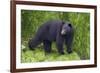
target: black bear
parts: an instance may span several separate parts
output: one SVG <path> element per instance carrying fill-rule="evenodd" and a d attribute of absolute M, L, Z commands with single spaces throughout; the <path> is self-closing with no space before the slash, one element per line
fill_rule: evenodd
<path fill-rule="evenodd" d="M 41 26 L 40 27 L 35 35 L 35 37 L 30 40 L 28 44 L 29 44 L 29 48 L 32 50 L 38 45 L 41 43 L 43 43 L 45 52 L 48 53 L 52 52 L 51 51 L 51 46 L 53 41 L 57 42 L 56 43 L 57 48 L 59 53 L 62 54 L 64 54 L 63 44 L 65 43 L 65 44 L 67 48 L 66 52 L 67 51 L 69 53 L 73 52 L 72 51 L 72 45 L 74 33 L 73 31 L 73 27 L 71 23 L 67 22 L 65 23 L 64 21 L 58 20 L 52 20 L 48 21 Z"/>

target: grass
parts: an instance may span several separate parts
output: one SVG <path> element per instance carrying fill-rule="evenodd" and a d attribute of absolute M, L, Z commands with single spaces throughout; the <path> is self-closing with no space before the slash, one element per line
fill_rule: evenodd
<path fill-rule="evenodd" d="M 52 49 L 52 53 L 51 53 L 47 55 L 46 56 L 43 48 L 43 45 L 42 44 L 40 45 L 36 48 L 34 49 L 36 50 L 31 51 L 33 50 L 29 50 L 29 48 L 25 45 L 23 45 L 22 49 L 23 48 L 21 52 L 21 58 L 22 56 L 21 61 L 23 63 L 37 62 L 45 62 L 58 61 L 63 61 L 76 60 L 80 60 L 80 58 L 78 54 L 74 51 L 70 54 L 68 54 L 65 50 L 66 50 L 64 47 L 64 49 L 65 54 L 63 55 L 59 55 L 59 52 L 58 54 L 56 47 L 54 42 L 52 46 L 53 48 Z M 24 44 L 26 44 L 25 42 Z"/>
<path fill-rule="evenodd" d="M 24 63 L 37 62 L 45 62 L 58 61 L 63 61 L 76 60 L 80 60 L 80 58 L 76 52 L 70 53 L 72 54 L 67 54 L 67 53 L 64 55 L 60 55 L 56 52 L 58 51 L 53 51 L 53 52 L 47 55 L 46 56 L 43 49 L 36 48 L 36 50 L 34 51 L 29 50 L 25 51 L 22 51 L 21 55 L 22 53 L 21 57 L 22 55 L 22 59 L 21 62 Z"/>

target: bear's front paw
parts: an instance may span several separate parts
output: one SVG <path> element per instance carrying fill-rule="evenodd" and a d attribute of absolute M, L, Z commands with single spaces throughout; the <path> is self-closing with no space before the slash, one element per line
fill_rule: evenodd
<path fill-rule="evenodd" d="M 60 55 L 64 55 L 65 53 L 64 52 L 60 52 Z"/>
<path fill-rule="evenodd" d="M 68 54 L 70 54 L 72 53 L 72 50 L 68 51 L 67 50 Z"/>

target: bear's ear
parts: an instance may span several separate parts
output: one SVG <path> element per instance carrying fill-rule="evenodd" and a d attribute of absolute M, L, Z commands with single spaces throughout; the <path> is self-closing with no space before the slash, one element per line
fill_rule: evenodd
<path fill-rule="evenodd" d="M 73 26 L 69 23 L 68 26 L 71 27 Z"/>

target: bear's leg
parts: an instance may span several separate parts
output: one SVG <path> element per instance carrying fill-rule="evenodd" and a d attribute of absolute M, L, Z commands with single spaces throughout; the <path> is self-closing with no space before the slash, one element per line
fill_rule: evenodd
<path fill-rule="evenodd" d="M 57 46 L 57 47 L 59 54 L 64 54 L 63 45 L 58 43 Z"/>
<path fill-rule="evenodd" d="M 47 54 L 51 53 L 51 42 L 47 40 L 46 40 L 44 41 L 43 41 L 45 53 Z"/>
<path fill-rule="evenodd" d="M 59 38 L 59 39 L 56 40 L 56 43 L 59 54 L 64 54 L 63 43 L 64 40 Z"/>
<path fill-rule="evenodd" d="M 67 52 L 70 53 L 72 53 L 72 44 L 73 38 L 70 36 L 65 39 L 65 43 L 67 48 Z"/>

